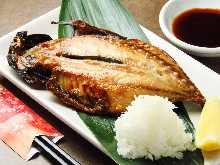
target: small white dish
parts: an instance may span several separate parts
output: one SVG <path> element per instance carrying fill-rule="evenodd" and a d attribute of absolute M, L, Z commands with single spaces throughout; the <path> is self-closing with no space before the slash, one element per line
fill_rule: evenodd
<path fill-rule="evenodd" d="M 194 8 L 203 8 L 220 9 L 220 0 L 169 0 L 162 8 L 160 12 L 159 18 L 159 22 L 161 29 L 164 34 L 172 43 L 188 53 L 198 56 L 205 57 L 220 57 L 220 47 L 214 48 L 201 47 L 197 46 L 191 45 L 178 39 L 174 34 L 172 30 L 172 24 L 176 16 L 187 10 Z"/>

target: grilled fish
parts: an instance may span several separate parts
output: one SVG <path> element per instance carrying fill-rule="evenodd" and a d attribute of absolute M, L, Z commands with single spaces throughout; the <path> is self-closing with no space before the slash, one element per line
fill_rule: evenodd
<path fill-rule="evenodd" d="M 115 33 L 101 29 L 101 34 L 99 29 L 95 27 L 90 31 L 90 25 L 86 24 L 84 27 L 85 33 L 82 29 L 82 22 L 78 22 L 78 26 L 74 25 L 75 30 L 78 28 L 78 32 L 71 38 L 52 40 L 42 43 L 24 52 L 23 55 L 16 56 L 16 70 L 21 75 L 26 75 L 29 84 L 38 84 L 38 86 L 45 87 L 46 83 L 49 89 L 65 103 L 80 110 L 92 113 L 100 112 L 101 113 L 117 113 L 125 111 L 125 107 L 129 104 L 134 97 L 141 94 L 156 95 L 167 97 L 172 101 L 191 101 L 199 103 L 204 103 L 204 98 L 200 92 L 174 60 L 165 52 L 156 47 L 136 39 L 127 39 Z M 94 35 L 96 33 L 99 35 Z"/>

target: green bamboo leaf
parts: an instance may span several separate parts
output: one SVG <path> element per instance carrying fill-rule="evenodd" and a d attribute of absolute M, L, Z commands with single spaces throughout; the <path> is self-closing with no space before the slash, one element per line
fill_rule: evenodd
<path fill-rule="evenodd" d="M 86 22 L 98 27 L 108 29 L 120 34 L 120 35 L 125 36 L 129 38 L 137 38 L 147 42 L 148 40 L 146 36 L 134 19 L 130 13 L 122 6 L 120 1 L 118 0 L 63 0 L 62 3 L 60 15 L 60 20 L 65 21 L 75 19 L 73 20 L 80 19 L 86 21 Z M 60 25 L 59 26 L 59 38 L 64 37 L 69 37 L 71 36 L 73 31 L 72 30 L 70 26 Z"/>
<path fill-rule="evenodd" d="M 60 21 L 66 21 L 74 19 L 80 19 L 85 21 L 95 26 L 111 30 L 129 38 L 138 38 L 144 41 L 149 41 L 139 26 L 131 15 L 121 4 L 119 0 L 63 0 L 60 13 Z M 139 159 L 131 160 L 125 159 L 120 156 L 117 151 L 117 143 L 114 137 L 115 133 L 113 129 L 116 118 L 104 116 L 93 116 L 85 113 L 79 112 L 79 116 L 93 133 L 109 154 L 113 160 L 117 163 L 121 165 L 203 165 L 204 163 L 203 157 L 201 151 L 197 150 L 192 152 L 184 152 L 184 158 L 180 160 L 169 158 L 164 158 L 157 161 L 153 161 L 144 159 Z M 192 123 L 184 106 L 180 106 L 180 109 L 174 111 L 183 119 L 186 125 L 186 131 L 191 132 L 194 136 L 194 127 Z M 59 37 L 68 37 L 72 36 L 73 30 L 70 26 L 59 25 Z"/>

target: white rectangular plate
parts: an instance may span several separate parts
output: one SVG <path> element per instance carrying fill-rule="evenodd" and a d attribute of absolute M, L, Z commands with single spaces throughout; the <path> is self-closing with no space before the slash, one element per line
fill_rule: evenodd
<path fill-rule="evenodd" d="M 9 45 L 15 35 L 19 31 L 26 30 L 30 33 L 42 33 L 49 34 L 53 39 L 57 38 L 57 32 L 58 30 L 56 25 L 51 25 L 50 22 L 58 19 L 59 12 L 60 8 L 57 8 L 42 16 L 34 20 L 10 33 L 1 38 L 0 39 L 0 64 L 1 62 L 0 71 L 1 75 L 6 78 L 45 108 L 58 118 L 77 132 L 94 145 L 101 150 L 106 153 L 104 149 L 91 132 L 81 120 L 78 115 L 75 111 L 61 104 L 49 91 L 32 89 L 21 80 L 17 76 L 14 72 L 9 66 L 7 62 L 6 56 L 8 52 Z M 169 53 L 179 64 L 185 72 L 201 91 L 205 97 L 214 96 L 220 97 L 220 76 L 216 73 L 184 53 L 175 47 L 159 37 L 155 34 L 142 26 L 143 30 L 149 39 L 152 44 L 159 47 Z M 196 126 L 199 117 L 201 112 L 189 112 L 190 117 Z M 213 159 L 205 162 L 207 164 L 214 164 Z"/>

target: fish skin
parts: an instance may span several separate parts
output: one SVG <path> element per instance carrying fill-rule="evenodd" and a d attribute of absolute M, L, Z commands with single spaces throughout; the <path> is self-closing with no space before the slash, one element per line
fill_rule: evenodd
<path fill-rule="evenodd" d="M 72 21 L 66 22 L 66 24 L 68 24 L 72 26 L 74 30 L 74 32 L 73 36 L 91 35 L 110 36 L 113 36 L 118 38 L 121 39 L 125 39 L 127 38 L 116 33 L 109 30 L 104 29 L 100 28 L 98 28 L 87 23 L 83 21 L 79 20 L 74 20 Z"/>

